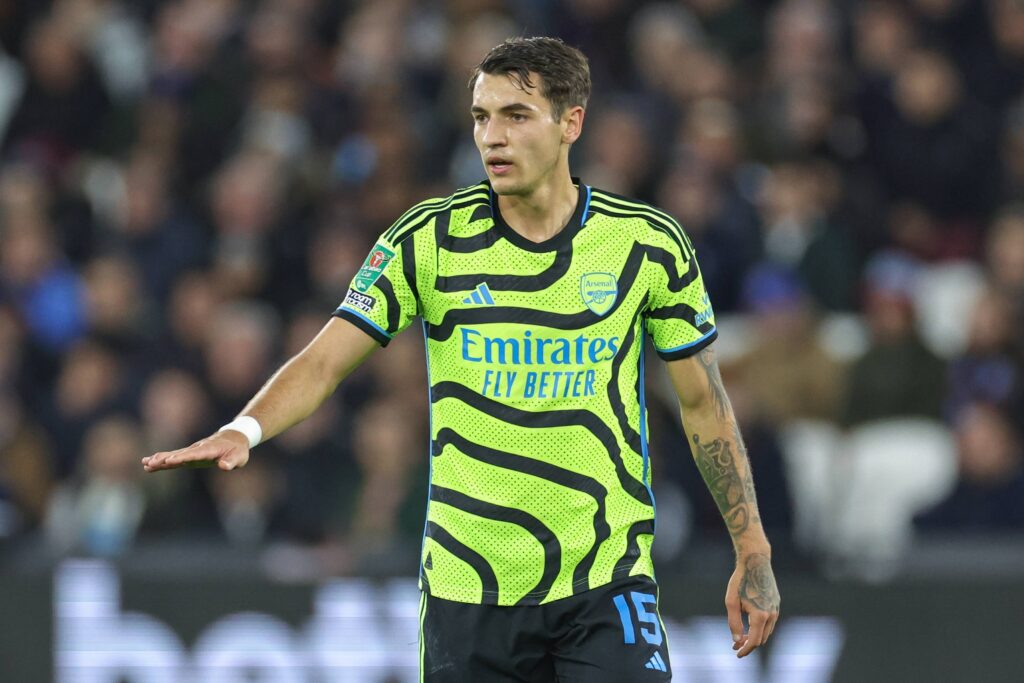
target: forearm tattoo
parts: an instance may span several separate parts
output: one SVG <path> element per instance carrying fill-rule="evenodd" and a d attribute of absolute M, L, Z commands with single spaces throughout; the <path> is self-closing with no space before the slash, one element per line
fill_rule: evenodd
<path fill-rule="evenodd" d="M 732 423 L 733 441 L 717 438 L 709 442 L 702 442 L 699 434 L 693 433 L 694 453 L 698 467 L 722 514 L 731 535 L 735 538 L 748 528 L 751 523 L 759 524 L 755 493 L 745 446 L 728 398 L 714 353 L 710 348 L 701 351 L 697 357 L 706 374 L 715 415 L 718 420 Z M 738 466 L 741 461 L 744 467 L 742 474 Z"/>
<path fill-rule="evenodd" d="M 731 406 L 725 390 L 720 371 L 713 352 L 709 347 L 698 353 L 698 361 L 705 371 L 711 393 L 712 401 L 716 416 L 723 420 L 728 418 L 731 412 Z"/>
<path fill-rule="evenodd" d="M 731 441 L 719 438 L 709 442 L 702 441 L 700 435 L 695 433 L 693 437 L 695 460 L 701 475 L 704 480 L 724 519 L 730 533 L 734 538 L 742 534 L 752 522 L 759 525 L 760 521 L 756 514 L 756 504 L 752 482 L 749 473 L 743 477 L 738 467 L 738 457 L 746 459 L 742 444 L 737 456 L 733 450 L 734 446 Z"/>
<path fill-rule="evenodd" d="M 753 604 L 757 609 L 768 612 L 775 612 L 779 610 L 780 597 L 771 566 L 770 559 L 766 554 L 754 553 L 745 558 L 743 566 L 744 573 L 739 586 L 739 596 Z"/>

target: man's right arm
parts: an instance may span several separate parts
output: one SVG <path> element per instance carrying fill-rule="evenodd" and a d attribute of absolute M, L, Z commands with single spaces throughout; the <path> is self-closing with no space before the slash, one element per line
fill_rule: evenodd
<path fill-rule="evenodd" d="M 306 348 L 287 362 L 270 378 L 239 415 L 255 418 L 262 430 L 262 441 L 271 438 L 308 417 L 333 393 L 339 383 L 371 354 L 380 345 L 357 326 L 340 317 L 333 317 Z M 142 459 L 143 468 L 149 472 L 181 467 L 216 466 L 226 470 L 244 466 L 249 458 L 249 439 L 239 431 L 228 429 L 216 433 L 188 447 L 168 452 L 161 452 Z"/>

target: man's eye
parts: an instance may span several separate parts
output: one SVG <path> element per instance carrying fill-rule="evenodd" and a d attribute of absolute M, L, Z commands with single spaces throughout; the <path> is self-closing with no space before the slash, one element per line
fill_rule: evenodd
<path fill-rule="evenodd" d="M 513 114 L 512 113 L 511 118 L 514 122 L 521 122 L 526 120 L 527 118 L 525 115 L 521 114 Z"/>
<path fill-rule="evenodd" d="M 477 114 L 473 116 L 475 122 L 480 123 L 484 122 L 486 118 L 485 115 L 481 114 Z"/>

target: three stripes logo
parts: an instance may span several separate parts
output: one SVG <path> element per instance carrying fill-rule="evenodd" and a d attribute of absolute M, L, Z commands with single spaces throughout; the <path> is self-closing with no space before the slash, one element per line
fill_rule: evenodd
<path fill-rule="evenodd" d="M 650 669 L 667 672 L 667 667 L 659 652 L 655 651 L 654 655 L 650 659 L 645 665 L 645 668 Z"/>
<path fill-rule="evenodd" d="M 462 303 L 468 304 L 489 305 L 495 305 L 495 302 L 486 283 L 482 283 L 474 289 L 471 295 L 463 299 Z"/>

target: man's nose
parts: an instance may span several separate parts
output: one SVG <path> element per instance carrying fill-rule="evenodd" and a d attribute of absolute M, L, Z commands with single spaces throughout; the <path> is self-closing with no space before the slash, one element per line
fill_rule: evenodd
<path fill-rule="evenodd" d="M 490 119 L 485 126 L 482 137 L 482 141 L 487 147 L 504 146 L 507 142 L 506 127 L 500 122 Z"/>

